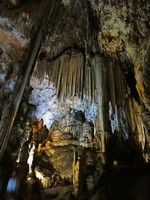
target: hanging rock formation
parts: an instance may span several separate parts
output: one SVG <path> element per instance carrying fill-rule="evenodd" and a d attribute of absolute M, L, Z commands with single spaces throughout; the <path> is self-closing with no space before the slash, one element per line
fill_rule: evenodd
<path fill-rule="evenodd" d="M 150 2 L 145 0 L 132 1 L 86 0 L 68 0 L 50 1 L 46 0 L 32 1 L 13 0 L 7 1 L 1 0 L 0 5 L 0 62 L 0 113 L 1 117 L 0 126 L 0 156 L 2 164 L 2 173 L 6 176 L 4 169 L 6 164 L 5 157 L 9 152 L 13 166 L 6 170 L 11 174 L 12 168 L 17 169 L 20 175 L 20 180 L 22 184 L 26 182 L 29 187 L 27 191 L 20 189 L 20 194 L 30 199 L 35 193 L 34 188 L 36 184 L 40 184 L 41 199 L 108 199 L 123 199 L 122 195 L 128 199 L 139 199 L 143 195 L 145 200 L 149 199 L 148 189 L 144 190 L 145 182 L 148 186 L 149 168 L 150 154 L 150 99 L 149 80 L 150 70 L 149 66 L 150 48 L 150 40 L 149 36 L 150 28 Z M 130 174 L 132 178 L 132 183 L 135 187 L 135 192 L 122 189 L 127 186 L 130 181 Z M 121 185 L 118 176 L 122 177 L 123 182 Z M 139 197 L 133 194 L 139 191 Z M 5 185 L 2 190 L 2 195 L 5 190 Z M 140 170 L 140 175 L 135 178 Z M 21 176 L 23 169 L 25 173 Z"/>

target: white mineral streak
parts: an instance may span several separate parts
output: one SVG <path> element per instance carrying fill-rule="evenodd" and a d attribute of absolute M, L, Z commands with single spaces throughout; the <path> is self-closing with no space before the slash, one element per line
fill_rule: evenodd
<path fill-rule="evenodd" d="M 129 133 L 128 124 L 127 117 L 125 111 L 121 108 L 118 109 L 116 105 L 115 106 L 115 112 L 113 112 L 111 102 L 109 102 L 109 117 L 112 133 L 116 132 L 115 131 L 115 130 L 120 131 L 121 131 L 121 132 L 126 140 L 127 138 L 128 140 Z"/>
<path fill-rule="evenodd" d="M 5 74 L 1 73 L 0 74 L 0 81 L 4 81 L 5 78 Z"/>
<path fill-rule="evenodd" d="M 33 141 L 31 148 L 29 152 L 29 157 L 28 158 L 27 163 L 29 166 L 29 170 L 28 174 L 32 173 L 32 167 L 34 155 L 35 148 L 35 144 Z"/>
<path fill-rule="evenodd" d="M 39 167 L 36 166 L 35 169 L 35 174 L 36 178 L 37 178 L 41 181 L 43 188 L 47 188 L 50 187 L 50 178 L 49 177 L 45 177 L 45 176 L 39 168 Z"/>
<path fill-rule="evenodd" d="M 8 81 L 6 85 L 11 91 L 13 91 L 15 86 L 15 81 L 12 79 Z"/>
<path fill-rule="evenodd" d="M 109 118 L 112 132 L 112 133 L 116 132 L 114 131 L 117 130 L 118 126 L 118 123 L 117 120 L 118 122 L 116 112 L 114 114 L 113 111 L 112 106 L 110 101 L 109 103 Z"/>

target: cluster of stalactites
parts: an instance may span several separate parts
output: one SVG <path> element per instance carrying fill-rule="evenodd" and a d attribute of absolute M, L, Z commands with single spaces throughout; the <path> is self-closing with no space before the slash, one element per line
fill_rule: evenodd
<path fill-rule="evenodd" d="M 86 65 L 84 55 L 80 52 L 78 52 L 72 51 L 71 55 L 67 54 L 64 54 L 57 58 L 56 60 L 49 62 L 45 60 L 42 60 L 38 62 L 36 68 L 34 72 L 34 74 L 38 79 L 42 81 L 46 75 L 49 80 L 49 83 L 53 83 L 56 89 L 56 93 L 59 98 L 63 100 L 64 100 L 69 97 L 75 96 L 79 98 L 87 97 L 92 100 L 93 98 L 94 100 L 95 80 L 95 76 L 93 68 L 89 65 Z"/>

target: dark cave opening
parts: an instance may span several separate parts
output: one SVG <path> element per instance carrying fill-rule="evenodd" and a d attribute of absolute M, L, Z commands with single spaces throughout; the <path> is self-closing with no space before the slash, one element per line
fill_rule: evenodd
<path fill-rule="evenodd" d="M 126 82 L 130 89 L 131 95 L 130 93 L 131 97 L 133 97 L 138 103 L 139 105 L 140 103 L 140 98 L 137 90 L 136 87 L 137 82 L 136 81 L 134 72 L 133 67 L 131 67 L 127 69 L 124 74 L 125 74 L 125 76 Z"/>

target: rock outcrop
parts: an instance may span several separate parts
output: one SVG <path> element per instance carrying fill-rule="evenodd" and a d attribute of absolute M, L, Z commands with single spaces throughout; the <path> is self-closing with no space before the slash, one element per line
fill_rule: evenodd
<path fill-rule="evenodd" d="M 97 199 L 100 193 L 101 199 L 122 198 L 118 195 L 117 188 L 122 187 L 121 194 L 130 194 L 122 189 L 129 181 L 128 177 L 123 176 L 124 184 L 119 186 L 119 181 L 115 181 L 113 175 L 119 177 L 118 172 L 112 170 L 112 180 L 108 177 L 110 168 L 125 170 L 132 169 L 131 166 L 150 162 L 150 98 L 149 80 L 150 70 L 149 66 L 150 46 L 150 39 L 149 35 L 150 29 L 150 1 L 142 0 L 135 1 L 79 0 L 44 0 L 34 1 L 10 0 L 8 1 L 0 1 L 0 62 L 0 114 L 1 118 L 0 125 L 1 130 L 0 137 L 0 158 L 5 162 L 4 156 L 9 152 L 12 164 L 7 171 L 11 174 L 11 168 L 18 169 L 20 176 L 20 182 L 29 184 L 29 190 L 24 191 L 20 189 L 20 195 L 26 195 L 30 199 L 35 195 L 33 186 L 37 184 L 41 191 L 41 198 L 46 199 L 88 199 L 104 178 L 104 183 L 93 198 Z M 144 183 L 141 177 L 148 182 L 145 176 L 141 175 L 135 188 L 143 187 Z M 106 189 L 112 191 L 112 196 L 105 194 Z M 148 200 L 148 190 L 144 190 L 145 196 Z M 130 198 L 137 199 L 131 191 Z M 4 174 L 5 163 L 1 171 Z M 120 171 L 121 177 L 124 172 Z M 136 180 L 132 179 L 134 185 Z M 101 174 L 105 171 L 104 176 Z"/>

